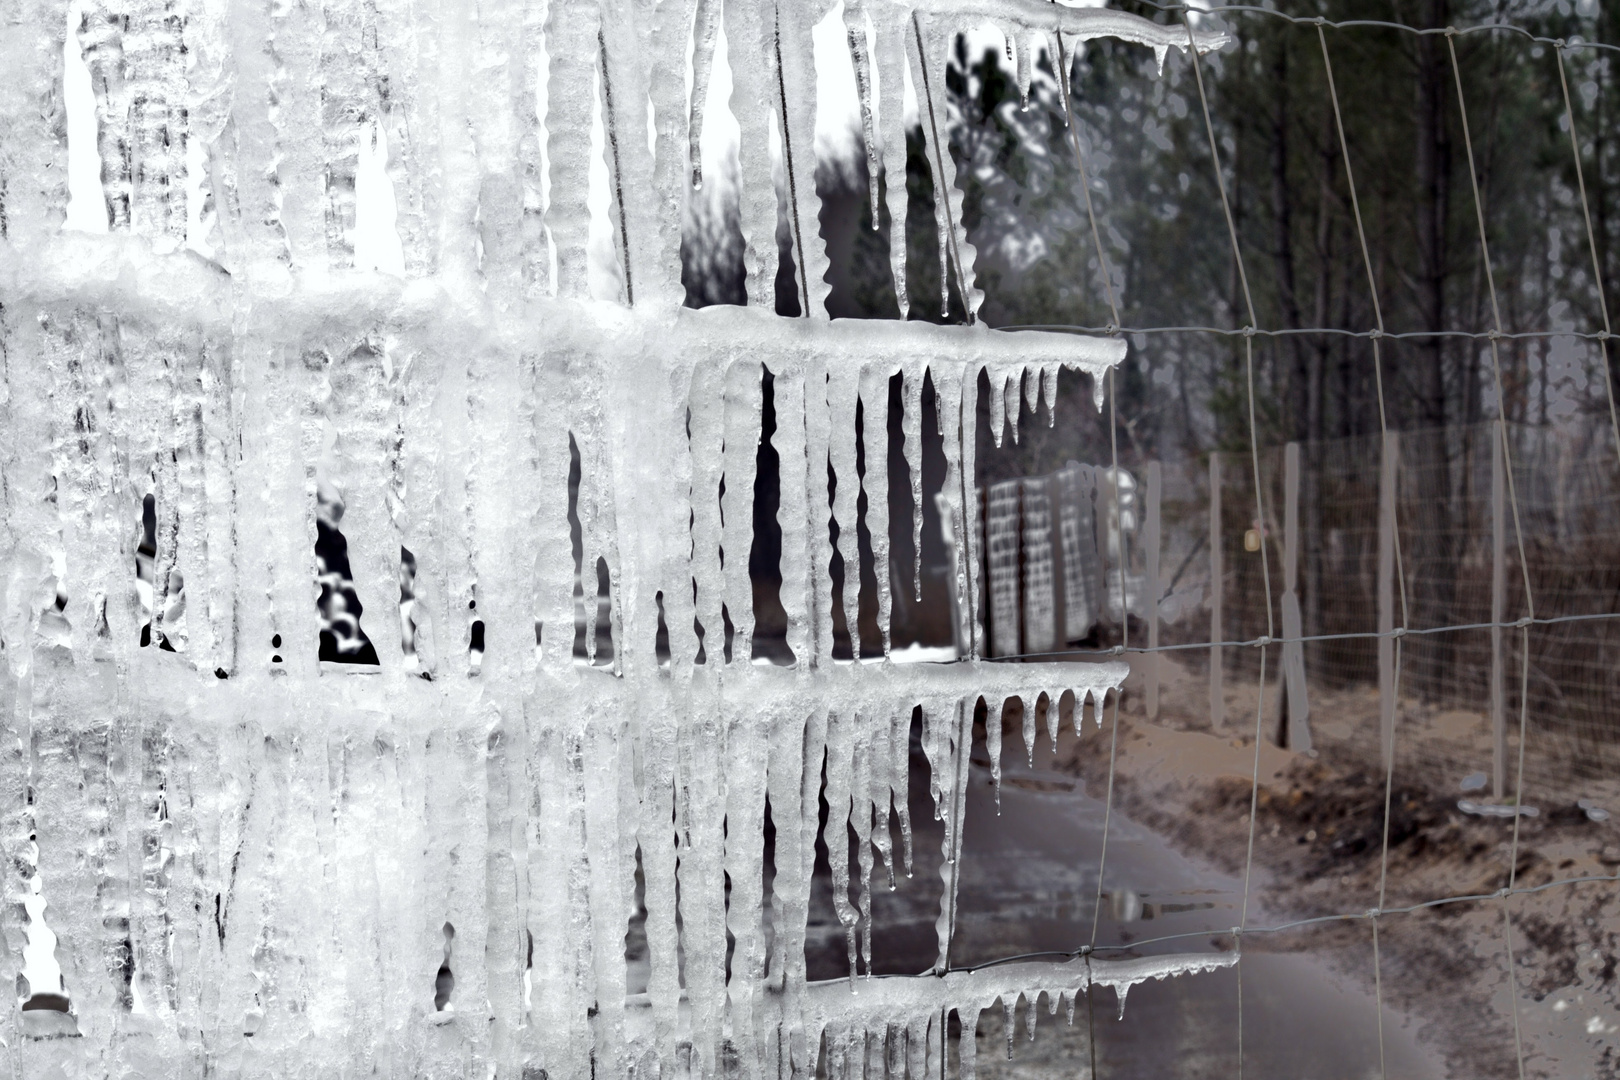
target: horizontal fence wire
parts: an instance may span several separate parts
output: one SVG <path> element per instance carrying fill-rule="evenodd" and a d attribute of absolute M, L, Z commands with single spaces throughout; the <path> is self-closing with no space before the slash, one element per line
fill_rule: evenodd
<path fill-rule="evenodd" d="M 1489 892 L 1440 897 L 1403 906 L 1375 907 L 1356 912 L 1344 912 L 1293 920 L 1274 924 L 1189 931 L 1143 938 L 1128 943 L 1082 946 L 1073 950 L 1050 950 L 1015 954 L 971 965 L 950 966 L 949 972 L 973 972 L 1021 962 L 1048 960 L 1060 962 L 1103 953 L 1135 952 L 1147 947 L 1197 939 L 1237 938 L 1252 935 L 1271 935 L 1339 922 L 1369 921 L 1390 916 L 1408 915 L 1446 906 L 1491 902 L 1519 896 L 1532 895 L 1583 884 L 1620 884 L 1620 871 L 1607 875 L 1587 875 L 1558 879 L 1533 886 L 1518 886 Z M 883 973 L 864 976 L 873 979 L 936 979 L 949 973 L 944 969 L 913 973 Z"/>
<path fill-rule="evenodd" d="M 983 658 L 986 663 L 1013 662 L 1026 659 L 1051 659 L 1067 657 L 1184 652 L 1217 648 L 1259 648 L 1290 643 L 1305 643 L 1356 640 L 1392 639 L 1496 628 L 1507 629 L 1620 619 L 1620 612 L 1597 613 L 1551 617 L 1525 617 L 1509 622 L 1480 622 L 1428 628 L 1398 628 L 1385 632 L 1373 631 L 1273 637 L 1263 635 L 1252 638 L 1223 640 L 1215 642 L 1191 642 L 1168 644 L 1153 647 L 1142 645 L 1118 645 L 1105 648 L 1074 648 L 1041 652 L 1021 653 Z"/>
<path fill-rule="evenodd" d="M 1554 38 L 1538 35 L 1525 28 L 1507 23 L 1484 23 L 1467 26 L 1417 27 L 1396 21 L 1368 19 L 1332 20 L 1322 16 L 1302 16 L 1289 14 L 1272 8 L 1250 5 L 1234 5 L 1170 4 L 1147 0 L 1137 0 L 1141 5 L 1166 13 L 1189 14 L 1198 18 L 1236 13 L 1269 17 L 1300 26 L 1340 30 L 1351 29 L 1387 29 L 1418 36 L 1442 36 L 1451 37 L 1484 33 L 1505 32 L 1533 43 L 1549 45 L 1564 49 L 1585 49 L 1620 52 L 1620 46 L 1576 38 Z"/>
<path fill-rule="evenodd" d="M 1270 329 L 1255 327 L 1226 328 L 1197 325 L 1149 327 L 1090 326 L 1042 323 L 1004 325 L 995 329 L 1008 332 L 1025 331 L 1066 332 L 1092 336 L 1117 336 L 1171 334 L 1202 334 L 1230 337 L 1259 337 L 1280 338 L 1292 336 L 1326 335 L 1369 340 L 1412 340 L 1442 338 L 1481 340 L 1540 340 L 1564 338 L 1605 342 L 1613 339 L 1609 331 L 1546 330 L 1542 331 L 1473 331 L 1451 330 L 1383 331 L 1377 329 L 1357 331 L 1331 327 L 1317 327 Z"/>

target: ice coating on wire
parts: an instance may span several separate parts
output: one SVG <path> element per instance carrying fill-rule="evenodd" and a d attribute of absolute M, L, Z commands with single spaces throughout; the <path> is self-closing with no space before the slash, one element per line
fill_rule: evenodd
<path fill-rule="evenodd" d="M 803 959 L 822 795 L 831 803 L 839 918 L 849 932 L 851 977 L 871 973 L 873 869 L 914 864 L 908 802 L 912 716 L 919 707 L 945 834 L 939 968 L 947 968 L 974 709 L 1062 684 L 1081 702 L 1120 688 L 1124 662 L 995 667 L 970 654 L 952 666 L 833 661 L 834 557 L 847 568 L 840 612 L 860 660 L 860 528 L 888 564 L 888 401 L 895 376 L 919 543 L 925 382 L 948 464 L 951 527 L 971 537 L 977 510 L 961 504 L 980 374 L 1052 389 L 1061 367 L 1100 378 L 1126 355 L 1123 340 L 889 322 L 829 323 L 814 191 L 812 9 L 702 0 L 645 6 L 526 0 L 426 14 L 399 2 L 322 7 L 132 3 L 76 27 L 97 92 L 109 234 L 62 233 L 66 147 L 53 123 L 67 20 L 34 2 L 0 48 L 25 93 L 0 98 L 6 225 L 0 269 L 0 341 L 9 357 L 0 412 L 3 745 L 0 767 L 0 843 L 19 850 L 34 836 L 69 1010 L 8 1010 L 0 1026 L 33 1071 L 210 1072 L 252 1055 L 266 1075 L 320 1068 L 385 1074 L 615 1076 L 657 1068 L 715 1075 L 732 1047 L 768 1071 L 815 1071 L 824 1029 L 844 1062 L 880 1044 L 891 1067 L 928 1062 L 941 1011 L 1081 985 L 1072 966 L 1012 965 L 999 974 L 810 984 Z M 735 89 L 748 306 L 682 309 L 679 222 L 694 183 L 709 73 L 723 28 Z M 931 8 L 873 0 L 850 10 L 875 175 L 886 169 L 890 225 L 904 235 L 906 41 L 923 27 L 936 82 L 947 30 Z M 754 662 L 752 490 L 767 375 L 778 420 L 782 597 L 792 667 Z M 341 489 L 351 571 L 377 664 L 322 664 L 314 546 L 323 483 Z M 386 131 L 404 277 L 354 266 L 356 154 L 373 131 Z M 773 134 L 785 149 L 807 319 L 775 316 Z M 592 123 L 597 123 L 619 300 L 592 297 Z M 154 504 L 153 643 L 143 647 L 131 535 L 147 494 Z M 187 140 L 202 150 L 212 259 L 185 250 Z M 959 285 L 972 298 L 971 261 L 946 148 L 938 179 Z M 994 9 L 1024 27 L 1106 32 L 1116 24 L 1013 3 Z M 645 907 L 646 996 L 632 995 L 623 939 Z M 976 620 L 972 540 L 949 578 L 966 624 Z M 4 940 L 20 943 L 21 883 L 8 877 Z M 888 576 L 877 574 L 882 653 L 890 653 Z M 833 1015 L 844 997 L 883 1007 L 870 1015 Z M 145 1018 L 129 1023 L 124 995 L 137 992 Z M 777 835 L 767 887 L 766 812 Z"/>

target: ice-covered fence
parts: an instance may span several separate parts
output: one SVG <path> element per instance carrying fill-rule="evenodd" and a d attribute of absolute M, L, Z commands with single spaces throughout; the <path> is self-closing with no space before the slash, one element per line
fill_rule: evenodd
<path fill-rule="evenodd" d="M 1076 724 L 1126 675 L 1123 662 L 991 668 L 980 665 L 973 447 L 977 384 L 1074 367 L 1098 378 L 1125 355 L 1123 341 L 886 323 L 829 324 L 813 198 L 814 77 L 809 34 L 824 5 L 747 2 L 270 5 L 12 0 L 0 36 L 0 338 L 4 531 L 0 535 L 0 845 L 5 851 L 3 954 L 20 992 L 3 1011 L 4 1047 L 22 1075 L 327 1074 L 482 1076 L 814 1075 L 824 1031 L 860 1038 L 916 1077 L 942 1064 L 950 1011 L 960 1012 L 969 1050 L 978 1008 L 1021 993 L 1077 993 L 1226 964 L 1229 956 L 1015 965 L 990 973 L 947 973 L 974 704 L 1070 697 Z M 858 587 L 833 593 L 828 519 L 840 523 L 837 558 L 855 566 L 860 492 L 874 548 L 887 547 L 885 469 L 857 470 L 859 402 L 883 403 L 897 373 L 905 385 L 908 466 L 918 485 L 922 381 L 932 379 L 948 465 L 944 494 L 962 550 L 952 576 L 969 662 L 942 668 L 832 663 L 833 603 L 857 634 Z M 1163 51 L 1189 42 L 1183 28 L 1031 1 L 868 3 L 845 6 L 870 153 L 903 170 L 902 85 L 919 88 L 946 282 L 973 312 L 977 296 L 939 99 L 949 43 L 965 21 L 991 16 L 1007 27 L 1027 81 L 1033 50 L 1110 33 Z M 750 306 L 681 309 L 680 227 L 715 41 L 723 25 L 734 79 Z M 860 985 L 873 860 L 905 861 L 907 735 L 917 706 L 945 843 L 936 977 Z M 790 669 L 752 664 L 751 490 L 765 370 L 774 378 Z M 318 490 L 328 481 L 343 491 L 348 562 L 377 664 L 319 663 Z M 68 191 L 63 63 L 77 44 L 95 93 L 107 235 L 63 233 Z M 850 934 L 851 982 L 807 985 L 803 949 L 819 800 L 826 792 L 839 917 Z M 356 173 L 385 134 L 404 278 L 355 268 Z M 592 127 L 599 118 L 623 305 L 590 300 Z M 575 523 L 583 567 L 608 567 L 612 665 L 575 664 Z M 803 320 L 772 314 L 777 209 L 772 144 L 781 151 Z M 651 972 L 645 998 L 629 997 L 623 943 L 641 878 Z M 153 518 L 146 604 L 136 570 L 147 495 Z M 767 805 L 776 830 L 768 918 L 763 873 Z M 887 648 L 888 577 L 879 574 L 877 603 Z M 904 296 L 903 228 L 892 264 Z M 845 836 L 859 836 L 857 889 Z"/>

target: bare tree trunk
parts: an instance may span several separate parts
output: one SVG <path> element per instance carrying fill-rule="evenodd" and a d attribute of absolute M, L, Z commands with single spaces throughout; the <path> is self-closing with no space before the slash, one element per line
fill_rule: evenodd
<path fill-rule="evenodd" d="M 1293 209 L 1292 190 L 1288 180 L 1289 142 L 1289 75 L 1287 47 L 1284 39 L 1279 37 L 1273 58 L 1271 97 L 1276 103 L 1272 118 L 1271 145 L 1271 198 L 1275 232 L 1273 258 L 1276 268 L 1278 292 L 1286 328 L 1297 330 L 1303 326 L 1297 291 L 1297 276 L 1293 250 Z M 1306 438 L 1307 389 L 1305 343 L 1300 335 L 1287 337 L 1287 353 L 1291 364 L 1286 378 L 1288 414 L 1285 424 L 1286 437 L 1294 439 Z"/>
<path fill-rule="evenodd" d="M 1452 151 L 1449 119 L 1456 107 L 1446 41 L 1431 34 L 1418 39 L 1417 102 L 1417 227 L 1420 255 L 1418 301 L 1423 328 L 1436 333 L 1447 327 L 1447 284 L 1452 271 L 1449 233 Z M 1444 624 L 1454 595 L 1451 500 L 1447 496 L 1449 472 L 1444 436 L 1409 440 L 1398 488 L 1417 497 L 1407 502 L 1416 511 L 1402 574 L 1413 601 L 1412 619 L 1420 627 Z M 1436 336 L 1425 339 L 1417 351 L 1419 363 L 1407 421 L 1411 427 L 1442 429 L 1447 423 L 1446 339 Z M 1414 677 L 1407 682 L 1415 691 L 1433 693 L 1445 677 L 1448 635 L 1432 635 L 1407 651 Z M 1445 27 L 1450 16 L 1448 0 L 1427 0 L 1424 26 Z"/>
<path fill-rule="evenodd" d="M 1318 335 L 1308 348 L 1306 377 L 1305 440 L 1306 459 L 1303 479 L 1302 502 L 1304 534 L 1305 576 L 1304 631 L 1307 636 L 1321 634 L 1320 596 L 1322 575 L 1321 485 L 1324 378 L 1330 344 L 1326 335 Z M 1320 328 L 1328 325 L 1331 277 L 1333 263 L 1331 222 L 1332 184 L 1336 156 L 1330 130 L 1325 130 L 1321 144 L 1316 240 L 1317 267 L 1313 326 Z M 1307 662 L 1315 662 L 1318 649 L 1313 646 L 1307 654 Z M 1325 124 L 1332 114 L 1324 111 Z"/>

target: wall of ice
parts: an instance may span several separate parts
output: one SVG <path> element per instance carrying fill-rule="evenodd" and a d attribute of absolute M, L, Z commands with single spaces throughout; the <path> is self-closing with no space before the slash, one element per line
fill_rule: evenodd
<path fill-rule="evenodd" d="M 0 9 L 0 705 L 0 960 L 18 981 L 0 1020 L 17 1075 L 396 1075 L 589 1077 L 681 1072 L 795 1076 L 852 1068 L 856 1040 L 893 1072 L 937 1072 L 949 1013 L 971 1022 L 988 1005 L 1209 968 L 1219 957 L 1033 964 L 946 974 L 974 705 L 1070 699 L 1076 723 L 1125 677 L 1125 664 L 982 665 L 972 432 L 982 371 L 1011 414 L 1021 392 L 1053 402 L 1060 366 L 1100 376 L 1125 355 L 1122 341 L 825 318 L 826 256 L 815 229 L 812 31 L 826 6 L 765 0 L 341 0 L 263 3 L 190 0 L 5 0 Z M 895 375 L 904 381 L 907 466 L 919 485 L 923 380 L 932 380 L 947 466 L 964 662 L 945 666 L 833 663 L 833 604 L 856 611 L 858 589 L 832 589 L 834 554 L 852 566 L 859 521 L 887 560 L 887 469 L 857 469 L 859 401 L 883 415 Z M 942 277 L 972 311 L 978 301 L 939 95 L 951 38 L 964 23 L 996 19 L 1021 65 L 1060 32 L 1070 45 L 1107 33 L 1162 50 L 1189 44 L 1183 28 L 1027 0 L 848 2 L 843 10 L 872 174 L 904 168 L 903 87 L 914 86 L 934 175 Z M 679 235 L 717 37 L 728 43 L 749 306 L 683 310 Z M 945 851 L 940 893 L 936 975 L 865 981 L 873 867 L 909 862 L 906 751 L 917 706 Z M 751 664 L 753 473 L 764 372 L 773 377 L 790 668 Z M 838 913 L 850 936 L 851 982 L 808 984 L 802 949 L 821 796 L 861 854 L 834 860 Z M 336 508 L 374 664 L 323 663 L 317 642 L 345 595 L 315 552 Z M 612 661 L 576 663 L 575 528 L 585 567 L 606 566 Z M 787 214 L 807 319 L 773 315 L 777 213 Z M 639 868 L 646 910 L 649 990 L 630 996 L 623 954 Z M 69 140 L 67 98 L 89 92 L 96 121 Z M 888 653 L 889 578 L 876 575 L 879 622 Z M 611 283 L 592 282 L 592 247 L 610 253 Z M 766 805 L 777 836 L 766 889 Z M 889 211 L 903 222 L 905 184 L 894 184 Z M 891 261 L 904 298 L 904 240 Z M 358 220 L 384 206 L 393 230 Z"/>

